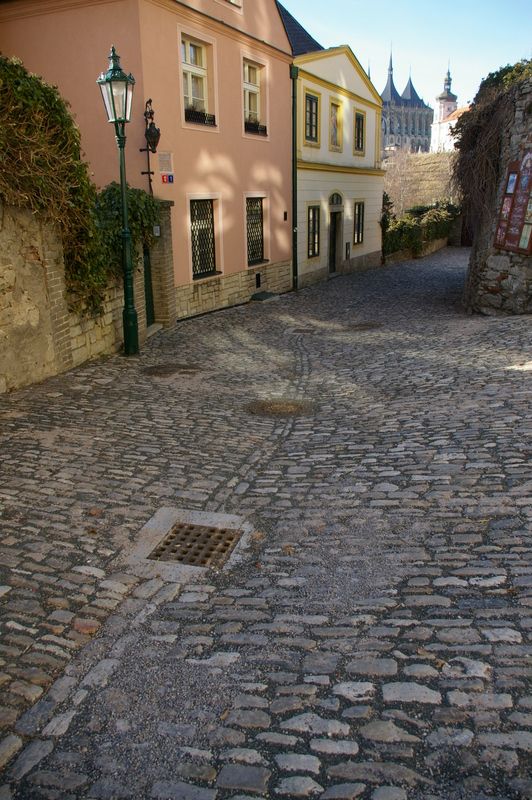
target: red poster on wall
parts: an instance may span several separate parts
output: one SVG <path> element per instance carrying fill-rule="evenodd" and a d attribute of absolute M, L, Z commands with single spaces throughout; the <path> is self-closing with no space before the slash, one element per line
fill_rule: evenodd
<path fill-rule="evenodd" d="M 494 247 L 515 252 L 528 254 L 532 252 L 532 200 L 530 196 L 530 189 L 532 182 L 532 151 L 526 151 L 521 160 L 510 163 L 507 174 L 504 194 L 499 214 L 499 220 L 495 236 Z"/>

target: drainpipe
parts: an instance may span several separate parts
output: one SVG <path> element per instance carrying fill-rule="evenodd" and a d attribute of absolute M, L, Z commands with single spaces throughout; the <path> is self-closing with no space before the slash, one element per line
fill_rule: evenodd
<path fill-rule="evenodd" d="M 295 292 L 298 288 L 298 257 L 297 248 L 298 244 L 297 229 L 297 213 L 298 209 L 297 198 L 297 83 L 299 71 L 298 67 L 292 64 L 290 67 L 290 76 L 292 80 L 292 227 L 292 279 L 293 283 L 292 287 Z"/>

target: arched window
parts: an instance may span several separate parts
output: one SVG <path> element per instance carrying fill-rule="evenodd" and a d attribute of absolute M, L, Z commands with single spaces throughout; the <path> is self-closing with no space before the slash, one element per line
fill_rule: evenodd
<path fill-rule="evenodd" d="M 340 194 L 338 193 L 334 193 L 330 196 L 329 201 L 329 205 L 332 206 L 339 206 L 343 205 L 343 200 Z"/>

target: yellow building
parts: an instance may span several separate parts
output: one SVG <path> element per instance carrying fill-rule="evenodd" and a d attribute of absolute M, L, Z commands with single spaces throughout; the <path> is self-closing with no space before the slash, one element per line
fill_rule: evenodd
<path fill-rule="evenodd" d="M 294 62 L 299 69 L 297 85 L 297 168 L 299 285 L 303 286 L 330 275 L 379 264 L 381 256 L 381 230 L 379 221 L 382 205 L 384 174 L 380 166 L 380 126 L 381 104 L 380 97 L 349 47 L 341 46 L 298 56 Z"/>
<path fill-rule="evenodd" d="M 380 163 L 381 146 L 380 141 L 382 100 L 350 48 L 346 45 L 324 49 L 304 30 L 282 5 L 277 3 L 291 45 L 297 72 L 297 189 L 298 285 L 302 287 L 336 274 L 378 265 L 381 259 L 381 229 L 379 224 L 385 175 Z"/>

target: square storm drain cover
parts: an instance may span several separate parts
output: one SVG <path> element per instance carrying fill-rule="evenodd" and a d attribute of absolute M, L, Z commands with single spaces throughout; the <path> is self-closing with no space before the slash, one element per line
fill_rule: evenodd
<path fill-rule="evenodd" d="M 243 530 L 220 527 L 214 527 L 196 524 L 177 523 L 157 546 L 148 554 L 148 559 L 169 562 L 178 562 L 194 566 L 220 568 L 228 558 L 242 535 Z"/>

